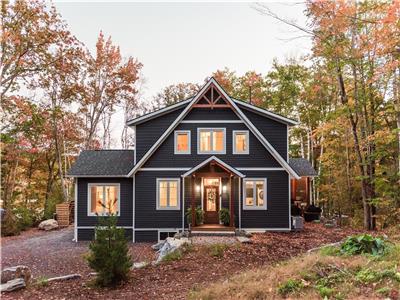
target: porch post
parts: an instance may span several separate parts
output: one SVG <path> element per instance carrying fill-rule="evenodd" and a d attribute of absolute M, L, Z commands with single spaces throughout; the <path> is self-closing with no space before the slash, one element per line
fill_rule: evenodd
<path fill-rule="evenodd" d="M 191 204 L 192 222 L 192 227 L 195 227 L 196 223 L 195 205 L 195 175 L 193 175 L 192 178 L 192 195 Z"/>
<path fill-rule="evenodd" d="M 233 203 L 232 186 L 232 174 L 229 179 L 230 191 L 230 200 L 229 204 L 230 212 L 230 227 L 233 227 L 234 225 L 234 216 Z"/>

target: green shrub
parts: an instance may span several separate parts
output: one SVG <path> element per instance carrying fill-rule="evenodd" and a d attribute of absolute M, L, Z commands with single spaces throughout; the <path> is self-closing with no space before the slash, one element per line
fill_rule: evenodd
<path fill-rule="evenodd" d="M 18 224 L 17 219 L 14 214 L 10 209 L 6 209 L 4 216 L 2 219 L 1 224 L 1 235 L 4 236 L 10 236 L 19 235 L 21 231 L 20 227 Z"/>
<path fill-rule="evenodd" d="M 228 245 L 227 244 L 223 244 L 217 243 L 218 244 L 213 244 L 209 246 L 209 252 L 211 256 L 216 257 L 222 257 L 224 252 L 228 247 Z"/>
<path fill-rule="evenodd" d="M 25 230 L 31 227 L 32 227 L 34 221 L 33 212 L 27 208 L 21 206 L 13 210 L 18 223 L 18 225 L 21 231 Z"/>
<path fill-rule="evenodd" d="M 195 210 L 196 220 L 196 225 L 203 224 L 204 218 L 204 212 L 199 205 Z M 187 219 L 188 224 L 192 224 L 192 209 L 190 208 L 188 208 L 185 214 Z"/>
<path fill-rule="evenodd" d="M 374 237 L 368 234 L 363 234 L 361 235 L 348 237 L 345 241 L 341 246 L 341 252 L 345 254 L 351 255 L 366 254 L 376 255 L 380 255 L 384 254 L 386 247 L 385 241 L 379 237 Z"/>
<path fill-rule="evenodd" d="M 90 267 L 97 272 L 96 284 L 100 286 L 113 286 L 127 279 L 132 262 L 128 252 L 128 243 L 125 237 L 125 232 L 123 228 L 116 228 L 117 218 L 114 214 L 107 217 L 100 217 L 99 222 L 95 230 L 95 238 L 89 245 L 90 252 L 87 258 Z"/>
<path fill-rule="evenodd" d="M 326 286 L 322 285 L 317 285 L 316 288 L 318 292 L 322 298 L 329 298 L 331 297 L 335 290 Z"/>
<path fill-rule="evenodd" d="M 338 247 L 331 246 L 327 246 L 320 249 L 319 253 L 324 256 L 336 256 L 341 253 Z"/>
<path fill-rule="evenodd" d="M 226 226 L 228 226 L 230 223 L 230 212 L 229 210 L 225 208 L 221 208 L 219 211 L 219 218 L 221 222 L 222 223 Z"/>
<path fill-rule="evenodd" d="M 283 296 L 297 292 L 301 290 L 304 286 L 304 285 L 302 282 L 302 281 L 294 279 L 290 279 L 285 282 L 279 285 L 278 288 L 278 293 Z"/>
<path fill-rule="evenodd" d="M 167 254 L 163 257 L 162 261 L 166 262 L 170 262 L 179 260 L 183 257 L 182 252 L 178 249 L 174 251 Z"/>

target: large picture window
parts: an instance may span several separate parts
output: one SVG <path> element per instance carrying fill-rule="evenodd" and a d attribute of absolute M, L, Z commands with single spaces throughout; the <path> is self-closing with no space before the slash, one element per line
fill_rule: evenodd
<path fill-rule="evenodd" d="M 247 178 L 243 180 L 243 209 L 267 209 L 267 180 L 264 178 Z"/>
<path fill-rule="evenodd" d="M 225 154 L 226 135 L 225 134 L 226 131 L 225 128 L 198 128 L 198 154 Z"/>
<path fill-rule="evenodd" d="M 157 210 L 179 210 L 180 204 L 180 179 L 176 178 L 165 178 L 167 179 L 157 178 Z"/>
<path fill-rule="evenodd" d="M 120 184 L 88 184 L 88 216 L 105 215 L 113 214 L 115 215 L 119 215 L 120 207 Z"/>
<path fill-rule="evenodd" d="M 192 152 L 191 151 L 190 130 L 179 130 L 175 131 L 174 138 L 175 140 L 174 145 L 175 143 L 175 148 L 174 153 L 177 154 L 189 154 Z"/>
<path fill-rule="evenodd" d="M 233 131 L 233 154 L 249 154 L 249 133 L 246 129 L 245 131 Z"/>

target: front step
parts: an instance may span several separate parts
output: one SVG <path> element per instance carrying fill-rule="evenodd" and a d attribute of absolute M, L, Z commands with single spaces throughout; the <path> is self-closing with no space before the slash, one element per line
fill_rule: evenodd
<path fill-rule="evenodd" d="M 193 231 L 189 234 L 192 236 L 235 236 L 235 232 L 233 231 Z"/>
<path fill-rule="evenodd" d="M 193 236 L 197 236 L 201 235 L 206 236 L 230 236 L 235 235 L 235 228 L 233 227 L 224 226 L 220 225 L 201 225 L 193 228 L 192 227 L 191 234 Z"/>

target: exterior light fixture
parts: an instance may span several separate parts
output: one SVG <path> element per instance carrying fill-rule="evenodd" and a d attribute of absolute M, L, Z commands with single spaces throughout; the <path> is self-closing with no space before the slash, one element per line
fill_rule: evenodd
<path fill-rule="evenodd" d="M 200 186 L 198 185 L 196 185 L 196 192 L 200 192 Z"/>
<path fill-rule="evenodd" d="M 226 193 L 227 189 L 227 187 L 225 184 L 222 188 L 223 193 Z"/>

